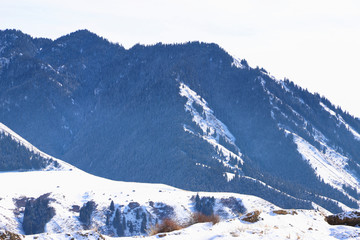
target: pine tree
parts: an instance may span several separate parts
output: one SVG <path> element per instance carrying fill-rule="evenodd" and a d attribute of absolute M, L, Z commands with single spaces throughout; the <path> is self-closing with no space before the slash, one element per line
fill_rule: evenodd
<path fill-rule="evenodd" d="M 110 224 L 110 216 L 109 212 L 106 216 L 106 225 L 109 226 Z"/>
<path fill-rule="evenodd" d="M 136 209 L 136 219 L 140 219 L 140 209 L 138 209 L 140 208 Z"/>
<path fill-rule="evenodd" d="M 96 205 L 94 201 L 89 201 L 81 207 L 80 212 L 80 216 L 79 214 L 80 221 L 84 223 L 87 227 L 89 227 L 91 223 L 91 216 L 93 211 L 95 210 L 96 206 Z"/>
<path fill-rule="evenodd" d="M 125 230 L 124 223 L 124 216 L 123 218 L 123 222 L 121 222 L 121 214 L 118 208 L 115 213 L 115 217 L 113 223 L 113 225 L 116 230 L 117 234 L 119 237 L 124 236 L 124 228 Z"/>
<path fill-rule="evenodd" d="M 112 212 L 116 209 L 115 208 L 114 203 L 112 199 L 110 206 L 111 213 Z"/>
<path fill-rule="evenodd" d="M 129 232 L 132 233 L 133 233 L 133 226 L 132 222 L 129 222 Z"/>
<path fill-rule="evenodd" d="M 199 194 L 197 194 L 195 198 L 195 208 L 198 212 L 199 211 L 201 210 L 201 206 Z"/>
<path fill-rule="evenodd" d="M 113 225 L 116 230 L 117 228 L 120 224 L 120 213 L 119 209 L 117 209 L 115 215 L 113 222 Z"/>
<path fill-rule="evenodd" d="M 146 233 L 147 223 L 146 214 L 144 213 L 142 213 L 142 218 L 141 227 L 140 229 L 141 233 Z"/>
<path fill-rule="evenodd" d="M 123 228 L 125 231 L 126 227 L 126 219 L 124 215 L 122 221 Z"/>

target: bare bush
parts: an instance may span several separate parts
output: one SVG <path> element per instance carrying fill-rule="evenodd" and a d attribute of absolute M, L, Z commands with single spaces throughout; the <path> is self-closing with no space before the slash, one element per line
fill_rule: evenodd
<path fill-rule="evenodd" d="M 159 233 L 171 232 L 176 230 L 180 230 L 180 229 L 184 228 L 183 225 L 178 224 L 177 222 L 171 219 L 164 219 L 161 224 L 157 224 L 153 227 L 149 229 L 148 233 L 150 234 L 148 235 L 155 235 Z"/>
<path fill-rule="evenodd" d="M 192 214 L 188 222 L 181 224 L 174 220 L 168 218 L 163 220 L 160 224 L 156 224 L 156 225 L 152 227 L 147 231 L 150 236 L 155 235 L 159 233 L 163 233 L 170 232 L 182 229 L 190 226 L 197 223 L 212 222 L 210 223 L 215 224 L 220 221 L 220 217 L 217 215 L 212 215 L 208 216 L 204 214 L 197 212 Z"/>
<path fill-rule="evenodd" d="M 286 215 L 290 214 L 293 215 L 297 215 L 297 212 L 294 210 L 285 210 L 281 209 L 279 210 L 274 210 L 273 213 L 279 215 Z"/>
<path fill-rule="evenodd" d="M 209 216 L 201 213 L 199 212 L 195 212 L 197 213 L 193 213 L 191 217 L 190 222 L 192 224 L 208 222 L 212 222 L 214 224 L 218 223 L 220 221 L 220 217 L 218 215 L 214 215 L 214 214 Z"/>

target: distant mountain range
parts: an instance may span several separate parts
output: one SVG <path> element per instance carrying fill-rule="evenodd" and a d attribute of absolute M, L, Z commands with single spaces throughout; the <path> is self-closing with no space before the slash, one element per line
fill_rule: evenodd
<path fill-rule="evenodd" d="M 180 44 L 144 46 L 136 45 L 129 50 L 110 42 L 86 30 L 81 30 L 54 40 L 35 38 L 15 30 L 0 31 L 0 121 L 42 150 L 95 175 L 117 180 L 158 183 L 163 183 L 193 191 L 215 191 L 251 194 L 261 197 L 285 208 L 315 208 L 319 205 L 332 212 L 338 212 L 352 208 L 359 208 L 360 186 L 360 120 L 332 105 L 326 98 L 308 92 L 287 79 L 277 80 L 261 68 L 251 68 L 246 61 L 236 59 L 215 44 L 192 42 Z M 1 170 L 16 169 L 42 168 L 41 159 L 36 166 L 23 163 L 19 158 L 14 163 L 1 159 Z M 2 135 L 1 140 L 8 141 Z"/>

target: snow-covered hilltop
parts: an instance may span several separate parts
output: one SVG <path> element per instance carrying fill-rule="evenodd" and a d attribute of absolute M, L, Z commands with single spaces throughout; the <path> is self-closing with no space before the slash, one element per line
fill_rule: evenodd
<path fill-rule="evenodd" d="M 123 235 L 128 236 L 147 235 L 148 230 L 158 222 L 159 224 L 165 218 L 171 218 L 180 223 L 188 222 L 195 209 L 193 197 L 198 193 L 183 190 L 160 184 L 150 184 L 113 181 L 91 175 L 76 169 L 72 171 L 48 171 L 14 172 L 0 173 L 0 182 L 9 184 L 2 185 L 0 196 L 0 229 L 19 234 L 25 234 L 22 226 L 26 202 L 46 194 L 49 200 L 49 206 L 55 210 L 55 214 L 45 226 L 45 233 L 33 235 L 26 235 L 24 239 L 79 239 L 97 239 L 101 236 L 105 239 L 117 238 L 118 234 L 113 224 L 116 212 L 118 208 L 122 218 L 126 219 L 126 225 Z M 314 210 L 291 210 L 283 211 L 278 207 L 266 201 L 254 196 L 228 193 L 213 193 L 199 192 L 200 197 L 215 197 L 214 213 L 221 216 L 220 222 L 214 225 L 210 223 L 199 223 L 177 231 L 145 237 L 149 239 L 156 239 L 160 236 L 166 239 L 227 239 L 235 237 L 241 239 L 357 239 L 360 235 L 360 229 L 348 226 L 331 226 L 325 220 L 325 216 L 331 214 L 324 209 Z M 79 209 L 92 200 L 96 207 L 91 214 L 89 227 L 80 221 Z M 247 214 L 255 211 L 260 211 L 259 220 L 253 223 L 244 220 Z M 234 206 L 236 202 L 241 203 L 246 211 L 239 214 Z M 147 220 L 145 232 L 140 231 L 144 217 L 144 213 Z M 110 210 L 111 201 L 113 201 L 115 210 Z M 124 237 L 124 239 L 131 239 L 131 237 Z"/>

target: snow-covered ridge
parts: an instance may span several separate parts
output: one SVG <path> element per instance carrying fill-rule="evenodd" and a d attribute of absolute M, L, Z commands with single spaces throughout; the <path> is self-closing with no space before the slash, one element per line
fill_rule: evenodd
<path fill-rule="evenodd" d="M 235 138 L 224 124 L 213 115 L 213 111 L 208 106 L 206 101 L 199 95 L 195 91 L 191 90 L 188 86 L 183 83 L 180 83 L 180 95 L 185 96 L 188 100 L 185 106 L 186 111 L 192 112 L 193 117 L 193 121 L 197 123 L 204 133 L 208 133 L 206 132 L 209 131 L 209 135 L 217 134 L 217 138 L 219 134 L 220 135 L 226 138 L 229 142 L 234 143 L 236 139 Z M 194 103 L 202 107 L 204 113 L 199 113 L 193 106 Z M 203 118 L 202 114 L 205 114 L 205 118 Z"/>
<path fill-rule="evenodd" d="M 233 57 L 233 61 L 231 65 L 237 67 L 235 68 L 244 69 L 246 68 L 242 63 L 241 65 L 241 60 L 237 58 Z"/>
<path fill-rule="evenodd" d="M 243 165 L 243 161 L 242 156 L 240 150 L 235 143 L 236 139 L 235 138 L 228 129 L 226 125 L 216 118 L 212 109 L 210 109 L 206 101 L 198 94 L 183 83 L 180 83 L 179 90 L 180 96 L 188 98 L 185 104 L 185 111 L 189 112 L 193 116 L 192 121 L 196 123 L 196 125 L 200 127 L 203 133 L 196 133 L 191 130 L 188 126 L 184 125 L 184 131 L 188 132 L 197 136 L 208 142 L 210 144 L 227 160 L 223 161 L 217 158 L 216 159 L 224 164 L 224 166 L 228 167 L 234 171 L 240 171 L 239 165 Z M 219 142 L 221 136 L 228 144 L 232 145 L 236 152 L 230 150 L 224 146 Z M 223 173 L 227 180 L 229 181 L 233 179 L 232 175 L 227 173 Z M 231 158 L 236 160 L 239 163 L 236 165 L 231 165 L 229 162 Z M 202 112 L 198 112 L 197 108 L 193 105 L 196 105 L 201 107 Z"/>
<path fill-rule="evenodd" d="M 328 112 L 331 115 L 337 119 L 338 123 L 339 126 L 340 124 L 344 125 L 347 130 L 353 135 L 355 140 L 360 141 L 360 134 L 352 127 L 347 123 L 345 121 L 342 117 L 342 116 L 336 113 L 325 105 L 324 103 L 320 102 L 320 104 L 324 110 Z"/>
<path fill-rule="evenodd" d="M 10 136 L 13 140 L 17 142 L 26 148 L 30 151 L 36 154 L 38 154 L 42 157 L 46 159 L 51 159 L 59 163 L 59 167 L 55 168 L 54 166 L 48 166 L 43 170 L 71 170 L 75 169 L 75 167 L 59 159 L 57 159 L 41 151 L 19 135 L 6 126 L 4 124 L 0 123 L 0 133 L 2 133 L 6 135 L 6 136 Z"/>

